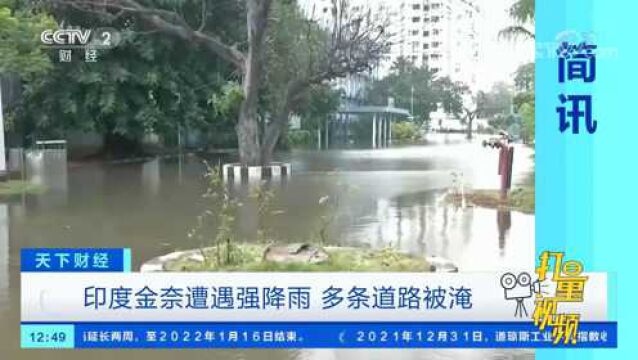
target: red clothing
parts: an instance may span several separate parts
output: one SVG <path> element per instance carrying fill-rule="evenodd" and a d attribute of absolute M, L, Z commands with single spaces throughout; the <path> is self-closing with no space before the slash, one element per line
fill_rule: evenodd
<path fill-rule="evenodd" d="M 512 172 L 513 158 L 514 148 L 509 145 L 501 145 L 499 153 L 499 157 L 498 174 L 501 175 L 501 189 L 511 189 Z"/>

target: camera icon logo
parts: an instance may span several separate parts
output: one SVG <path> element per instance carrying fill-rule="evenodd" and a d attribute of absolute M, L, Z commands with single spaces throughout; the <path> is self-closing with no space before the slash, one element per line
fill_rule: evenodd
<path fill-rule="evenodd" d="M 504 299 L 516 301 L 516 307 L 514 316 L 517 317 L 522 318 L 524 313 L 524 317 L 529 317 L 524 301 L 532 297 L 536 293 L 540 293 L 540 285 L 538 281 L 533 282 L 530 274 L 526 272 L 520 272 L 517 276 L 509 272 L 502 275 L 500 282 L 501 286 L 504 290 Z"/>

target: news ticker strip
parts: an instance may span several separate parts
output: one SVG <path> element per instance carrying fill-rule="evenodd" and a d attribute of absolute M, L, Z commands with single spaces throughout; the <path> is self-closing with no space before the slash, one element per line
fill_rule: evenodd
<path fill-rule="evenodd" d="M 349 273 L 347 278 L 331 273 L 302 273 L 201 273 L 132 273 L 129 249 L 24 249 L 22 253 L 21 296 L 22 346 L 26 348 L 145 347 L 201 347 L 205 348 L 270 347 L 290 348 L 383 347 L 389 348 L 420 347 L 532 348 L 565 346 L 551 330 L 570 331 L 569 347 L 616 347 L 616 323 L 607 318 L 607 276 L 603 273 L 582 273 L 587 279 L 585 296 L 577 302 L 560 304 L 559 311 L 547 318 L 549 327 L 541 326 L 536 321 L 535 300 L 540 292 L 552 292 L 551 282 L 533 278 L 534 270 L 496 273 Z M 58 272 L 53 282 L 48 272 Z"/>
<path fill-rule="evenodd" d="M 59 349 L 80 348 L 562 348 L 617 348 L 617 322 L 585 322 L 580 324 L 577 343 L 566 345 L 562 343 L 553 344 L 550 331 L 541 332 L 533 323 L 509 322 L 492 322 L 380 323 L 322 322 L 216 323 L 93 323 L 39 324 L 21 323 L 21 347 Z"/>
<path fill-rule="evenodd" d="M 49 273 L 23 272 L 21 276 L 21 320 L 25 322 L 61 323 L 95 321 L 107 322 L 128 321 L 182 321 L 186 322 L 279 321 L 426 322 L 467 321 L 531 321 L 534 308 L 534 291 L 532 283 L 504 290 L 501 283 L 502 275 L 497 273 L 350 273 L 345 277 L 331 273 L 271 272 L 246 273 L 200 272 L 194 273 L 172 272 L 150 273 L 85 273 L 81 272 L 57 273 L 54 279 Z M 583 301 L 562 305 L 561 309 L 579 315 L 579 322 L 607 321 L 606 275 L 598 273 L 589 274 L 588 291 Z"/>

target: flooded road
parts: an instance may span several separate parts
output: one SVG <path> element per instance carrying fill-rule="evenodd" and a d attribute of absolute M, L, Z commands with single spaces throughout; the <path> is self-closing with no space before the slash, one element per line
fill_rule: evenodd
<path fill-rule="evenodd" d="M 465 186 L 480 189 L 494 188 L 498 183 L 496 150 L 482 148 L 478 141 L 468 143 L 452 136 L 439 136 L 426 145 L 373 150 L 294 151 L 277 155 L 280 160 L 292 162 L 293 176 L 282 182 L 274 182 L 270 185 L 275 194 L 271 209 L 281 212 L 260 222 L 253 206 L 243 206 L 238 215 L 235 231 L 240 239 L 255 240 L 258 227 L 265 226 L 270 236 L 281 241 L 298 242 L 318 239 L 321 217 L 330 215 L 332 219 L 326 238 L 330 243 L 371 247 L 394 246 L 418 255 L 435 255 L 448 258 L 457 263 L 461 271 L 485 271 L 534 266 L 534 217 L 523 213 L 477 208 L 460 208 L 442 203 L 442 197 L 453 183 L 454 172 Z M 208 205 L 201 195 L 206 189 L 202 159 L 191 157 L 121 164 L 71 164 L 63 170 L 55 168 L 30 176 L 32 180 L 48 185 L 49 191 L 41 195 L 21 197 L 0 204 L 0 353 L 0 359 L 111 359 L 115 352 L 101 351 L 20 351 L 18 335 L 19 319 L 19 248 L 24 247 L 132 247 L 134 267 L 155 256 L 178 249 L 195 248 L 201 244 L 185 235 L 195 224 L 197 215 Z M 398 359 L 532 359 L 532 351 L 422 350 L 383 351 L 379 350 L 217 351 L 137 351 L 116 351 L 119 359 L 149 360 L 182 358 L 187 359 L 381 359 L 389 356 Z M 517 145 L 515 156 L 514 183 L 522 181 L 533 167 L 530 149 Z M 247 188 L 238 185 L 232 190 L 248 204 Z M 318 202 L 326 195 L 339 205 L 327 209 Z M 219 159 L 209 158 L 210 163 L 218 163 Z"/>

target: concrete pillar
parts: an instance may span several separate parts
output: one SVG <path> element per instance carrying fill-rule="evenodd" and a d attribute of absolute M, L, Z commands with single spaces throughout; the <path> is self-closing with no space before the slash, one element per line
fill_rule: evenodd
<path fill-rule="evenodd" d="M 383 130 L 385 127 L 385 116 L 381 115 L 381 122 L 379 125 L 379 146 L 380 148 L 384 148 L 385 147 L 385 143 L 383 141 Z"/>
<path fill-rule="evenodd" d="M 4 311 L 10 307 L 9 288 L 10 284 L 9 263 L 9 210 L 7 204 L 0 204 L 0 311 Z"/>
<path fill-rule="evenodd" d="M 391 116 L 388 116 L 387 118 L 386 131 L 386 147 L 389 147 L 390 143 L 390 136 L 391 120 Z"/>
<path fill-rule="evenodd" d="M 5 152 L 4 129 L 3 107 L 2 102 L 2 87 L 0 82 L 0 176 L 4 175 L 5 171 L 6 171 Z"/>
<path fill-rule="evenodd" d="M 391 146 L 392 144 L 392 127 L 391 129 L 392 121 L 392 117 L 390 117 L 390 123 L 388 135 L 388 145 Z"/>
<path fill-rule="evenodd" d="M 388 122 L 387 115 L 385 115 L 383 125 L 384 123 L 383 130 L 383 146 L 384 148 L 387 147 L 387 126 Z"/>
<path fill-rule="evenodd" d="M 346 115 L 346 146 L 350 145 L 350 115 L 349 113 L 347 117 Z"/>
<path fill-rule="evenodd" d="M 329 117 L 327 117 L 325 123 L 325 149 L 328 149 L 329 147 L 329 131 L 330 121 Z"/>
<path fill-rule="evenodd" d="M 387 134 L 389 124 L 389 120 L 387 115 L 385 116 L 384 127 L 384 147 L 387 147 L 388 143 L 388 132 Z"/>
<path fill-rule="evenodd" d="M 387 147 L 388 143 L 388 138 L 387 134 L 389 121 L 387 120 L 389 120 L 386 114 L 384 121 L 384 147 Z"/>
<path fill-rule="evenodd" d="M 382 148 L 383 146 L 382 138 L 383 130 L 383 117 L 381 116 L 379 116 L 379 120 L 377 124 L 378 127 L 377 132 L 377 147 Z"/>
<path fill-rule="evenodd" d="M 381 121 L 380 128 L 379 140 L 381 145 L 379 146 L 382 148 L 385 146 L 384 141 L 385 120 L 385 119 L 386 118 L 382 115 Z"/>
<path fill-rule="evenodd" d="M 375 114 L 373 115 L 372 130 L 372 147 L 374 150 L 377 146 L 377 115 Z"/>

